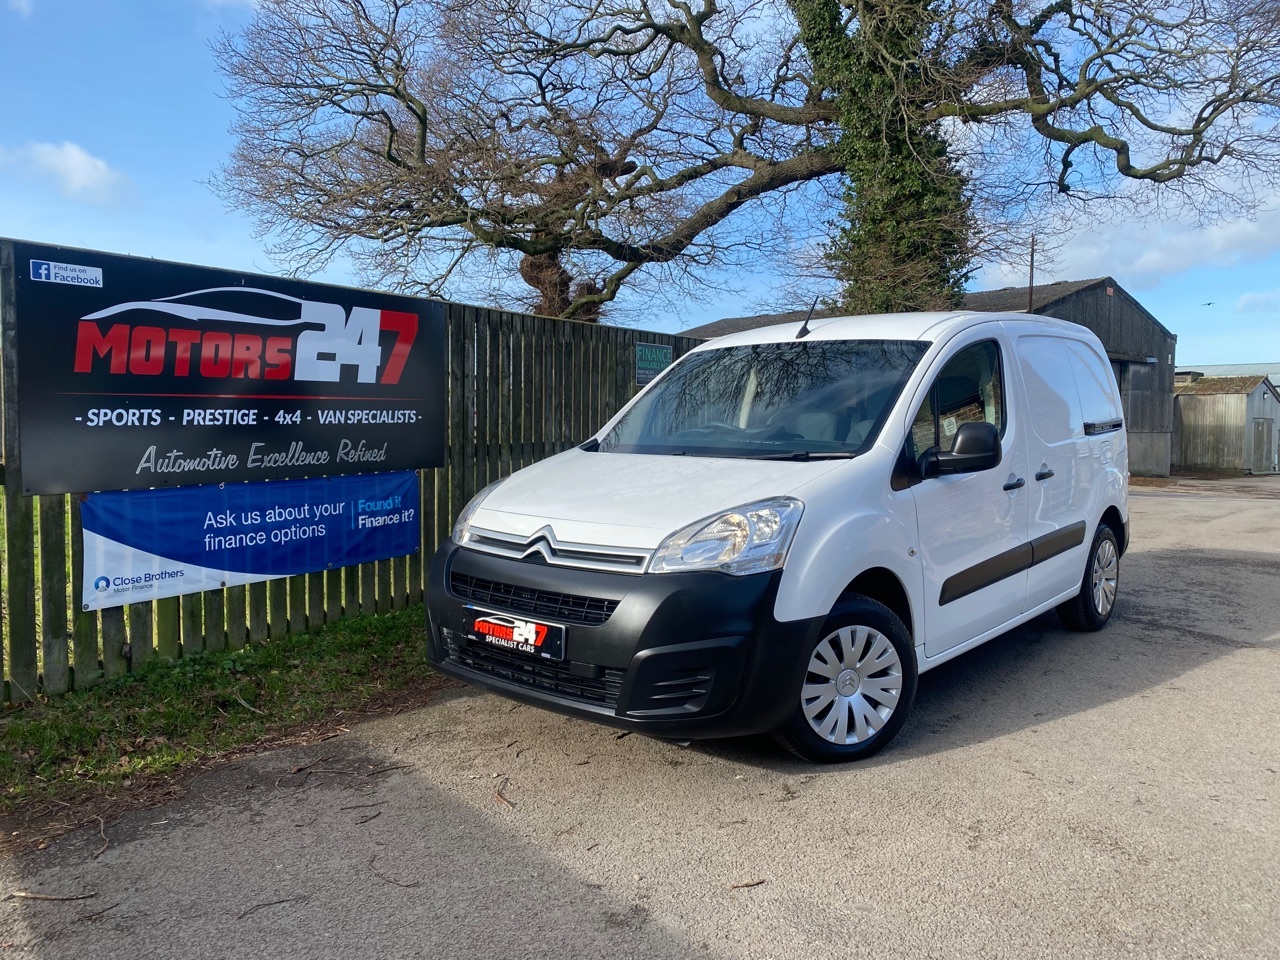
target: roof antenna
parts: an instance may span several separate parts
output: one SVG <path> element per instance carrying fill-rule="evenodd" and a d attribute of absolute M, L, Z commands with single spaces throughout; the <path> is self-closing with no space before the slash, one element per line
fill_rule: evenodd
<path fill-rule="evenodd" d="M 810 331 L 808 325 L 816 308 L 820 295 L 816 297 L 801 327 L 797 332 L 795 339 L 799 340 L 807 336 Z"/>

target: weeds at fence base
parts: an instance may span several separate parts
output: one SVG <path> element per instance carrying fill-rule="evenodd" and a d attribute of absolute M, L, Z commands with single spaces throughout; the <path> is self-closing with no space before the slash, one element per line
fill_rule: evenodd
<path fill-rule="evenodd" d="M 421 606 L 388 615 L 340 621 L 309 633 L 290 636 L 232 653 L 206 653 L 172 663 L 154 662 L 143 670 L 95 688 L 11 709 L 0 715 L 0 853 L 26 850 L 103 816 L 108 822 L 125 810 L 155 805 L 181 796 L 189 776 L 228 759 L 280 746 L 313 742 L 343 732 L 349 723 L 421 704 L 441 682 L 430 675 L 425 656 Z"/>

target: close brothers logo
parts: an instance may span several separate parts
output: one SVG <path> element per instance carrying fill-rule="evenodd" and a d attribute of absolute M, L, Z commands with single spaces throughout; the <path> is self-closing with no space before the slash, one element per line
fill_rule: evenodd
<path fill-rule="evenodd" d="M 94 580 L 93 585 L 96 592 L 105 592 L 113 588 L 118 591 L 126 589 L 133 590 L 142 590 L 161 582 L 180 579 L 186 577 L 186 571 L 182 569 L 163 569 L 157 571 L 131 575 L 110 577 L 106 576 L 100 576 Z"/>
<path fill-rule="evenodd" d="M 359 383 L 398 384 L 418 332 L 419 320 L 417 314 L 355 306 L 348 315 L 340 305 L 300 299 L 265 290 L 243 287 L 224 287 L 201 290 L 155 300 L 125 302 L 84 316 L 78 324 L 74 364 L 75 373 L 89 373 L 103 366 L 113 375 L 196 377 L 213 380 L 240 379 L 276 381 L 339 382 L 344 365 L 357 367 Z M 139 311 L 158 313 L 194 324 L 204 321 L 271 327 L 309 327 L 299 332 L 274 335 L 206 330 L 184 326 L 159 326 L 113 321 L 116 315 Z M 384 365 L 379 337 L 385 332 L 396 338 Z M 226 308 L 232 303 L 243 304 L 246 310 Z"/>
<path fill-rule="evenodd" d="M 474 625 L 475 632 L 501 643 L 535 647 L 541 647 L 547 635 L 548 627 L 542 624 L 508 617 L 491 616 L 477 619 Z"/>

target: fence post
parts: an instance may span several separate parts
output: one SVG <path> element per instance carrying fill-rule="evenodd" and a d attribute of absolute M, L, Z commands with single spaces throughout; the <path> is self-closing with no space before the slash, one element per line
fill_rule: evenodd
<path fill-rule="evenodd" d="M 83 609 L 80 594 L 83 578 L 83 542 L 80 512 L 81 495 L 71 497 L 71 553 L 73 648 L 74 687 L 78 690 L 86 690 L 97 684 L 103 677 L 99 655 L 98 616 L 96 612 Z"/>
<path fill-rule="evenodd" d="M 181 606 L 179 597 L 162 598 L 156 601 L 155 621 L 156 629 L 156 652 L 158 656 L 171 660 L 176 660 L 182 651 L 181 640 Z"/>
<path fill-rule="evenodd" d="M 19 438 L 16 300 L 13 245 L 5 242 L 0 248 L 0 355 L 4 357 L 2 389 L 4 435 L 3 439 L 7 598 L 10 688 L 10 697 L 14 702 L 32 699 L 37 693 L 36 584 L 34 561 L 34 514 L 32 497 L 23 496 Z"/>
<path fill-rule="evenodd" d="M 129 619 L 128 630 L 130 653 L 130 671 L 138 671 L 150 660 L 154 652 L 153 645 L 153 603 L 149 601 L 130 604 L 128 608 Z"/>
<path fill-rule="evenodd" d="M 227 588 L 226 595 L 225 611 L 227 631 L 227 646 L 231 651 L 240 650 L 245 646 L 248 634 L 247 591 L 245 585 L 236 585 Z"/>
<path fill-rule="evenodd" d="M 40 604 L 42 619 L 42 666 L 43 690 L 46 695 L 58 695 L 66 692 L 69 686 L 69 660 L 66 497 L 60 494 L 40 496 L 39 501 L 40 531 Z"/>

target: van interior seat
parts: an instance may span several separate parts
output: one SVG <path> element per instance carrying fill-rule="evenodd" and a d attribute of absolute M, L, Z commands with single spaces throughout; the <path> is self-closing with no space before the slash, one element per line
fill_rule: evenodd
<path fill-rule="evenodd" d="M 796 415 L 790 425 L 793 432 L 800 434 L 805 440 L 828 441 L 835 441 L 838 422 L 835 413 L 823 412 L 807 412 Z"/>
<path fill-rule="evenodd" d="M 876 420 L 874 418 L 851 422 L 844 443 L 855 446 L 860 446 L 866 439 L 874 427 Z"/>

